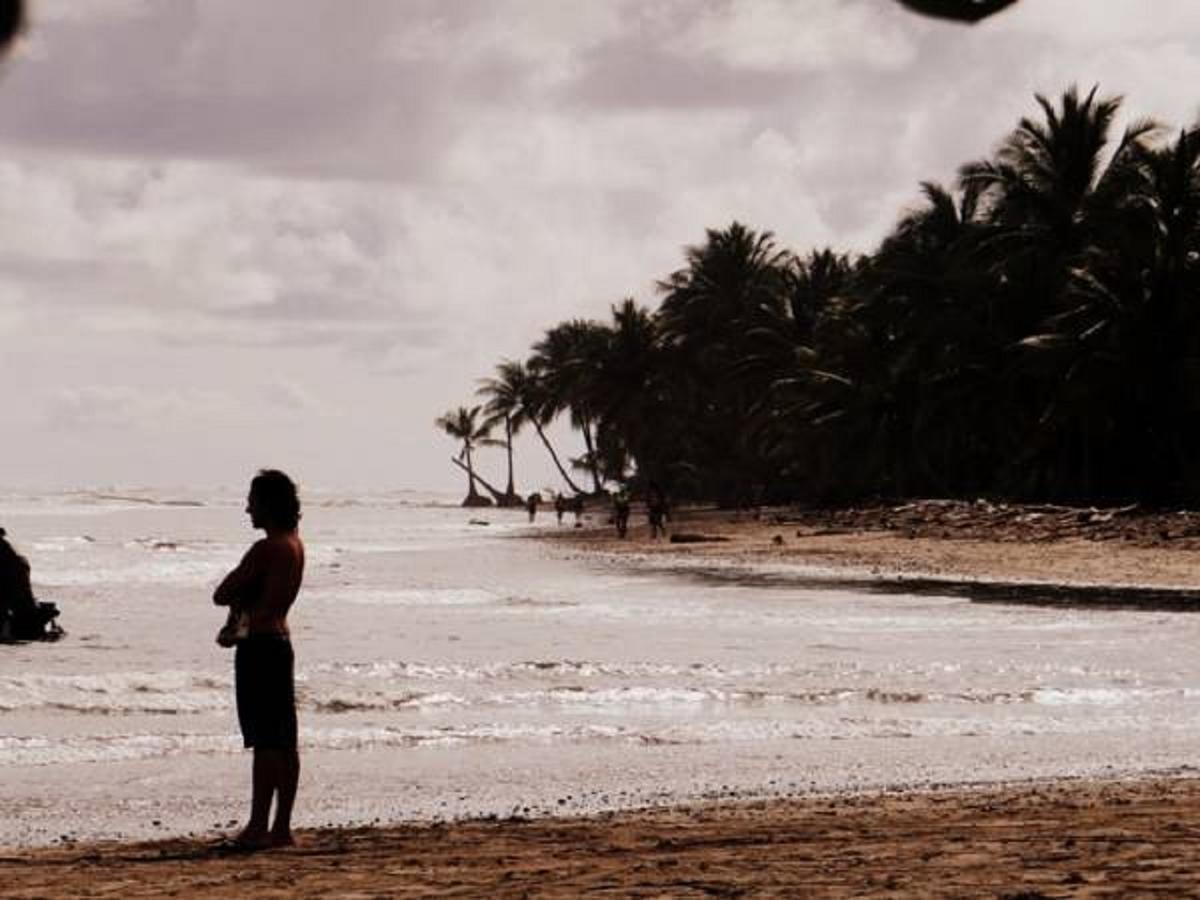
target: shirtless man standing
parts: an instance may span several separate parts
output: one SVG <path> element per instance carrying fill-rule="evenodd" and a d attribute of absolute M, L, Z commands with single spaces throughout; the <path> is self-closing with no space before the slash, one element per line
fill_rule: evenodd
<path fill-rule="evenodd" d="M 297 531 L 301 511 L 295 484 L 280 470 L 262 470 L 251 482 L 246 509 L 253 527 L 265 530 L 265 537 L 254 543 L 236 568 L 223 579 L 213 595 L 214 603 L 245 613 L 248 633 L 235 646 L 235 675 L 237 710 L 245 747 L 253 749 L 251 812 L 247 825 L 232 842 L 236 849 L 255 850 L 293 844 L 290 821 L 300 770 L 293 675 L 294 659 L 286 617 L 301 587 L 306 551 Z M 267 828 L 272 798 L 276 803 L 274 824 Z"/>

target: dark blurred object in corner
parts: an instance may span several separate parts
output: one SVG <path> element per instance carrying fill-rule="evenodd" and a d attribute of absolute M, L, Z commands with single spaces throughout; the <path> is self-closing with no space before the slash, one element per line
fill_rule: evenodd
<path fill-rule="evenodd" d="M 904 6 L 912 11 L 928 16 L 965 22 L 973 24 L 1016 3 L 1018 0 L 897 0 Z"/>
<path fill-rule="evenodd" d="M 16 37 L 21 33 L 25 24 L 25 3 L 21 0 L 0 0 L 0 54 L 8 50 Z"/>

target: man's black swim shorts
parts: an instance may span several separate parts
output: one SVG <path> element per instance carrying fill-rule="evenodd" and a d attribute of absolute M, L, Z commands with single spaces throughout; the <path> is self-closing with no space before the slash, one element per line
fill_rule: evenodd
<path fill-rule="evenodd" d="M 253 634 L 238 643 L 235 653 L 235 676 L 237 711 L 245 748 L 292 749 L 297 748 L 297 724 L 293 673 L 294 657 L 290 641 L 285 635 Z"/>

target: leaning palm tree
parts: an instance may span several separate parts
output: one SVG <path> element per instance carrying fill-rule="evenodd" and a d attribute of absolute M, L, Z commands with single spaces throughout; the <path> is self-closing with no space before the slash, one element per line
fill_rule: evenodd
<path fill-rule="evenodd" d="M 561 323 L 547 330 L 542 338 L 534 346 L 529 366 L 540 382 L 547 405 L 547 412 L 554 416 L 566 410 L 573 426 L 581 432 L 585 442 L 585 451 L 580 468 L 590 473 L 596 494 L 603 490 L 600 474 L 594 432 L 597 416 L 590 398 L 595 393 L 592 386 L 607 348 L 608 332 L 605 326 L 593 321 L 577 319 Z"/>
<path fill-rule="evenodd" d="M 481 406 L 459 407 L 444 414 L 435 420 L 435 425 L 451 437 L 461 442 L 462 446 L 455 461 L 465 466 L 468 478 L 468 493 L 462 504 L 466 507 L 487 506 L 491 502 L 476 491 L 475 484 L 477 477 L 474 472 L 472 454 L 476 447 L 489 442 L 490 424 L 486 421 L 480 422 Z"/>
<path fill-rule="evenodd" d="M 557 407 L 550 400 L 546 384 L 523 363 L 513 360 L 503 360 L 496 368 L 496 377 L 485 380 L 480 389 L 481 394 L 490 398 L 484 410 L 497 422 L 505 416 L 513 437 L 527 424 L 532 426 L 561 476 L 573 492 L 581 492 L 564 467 L 554 447 L 545 433 L 545 428 L 557 413 Z"/>

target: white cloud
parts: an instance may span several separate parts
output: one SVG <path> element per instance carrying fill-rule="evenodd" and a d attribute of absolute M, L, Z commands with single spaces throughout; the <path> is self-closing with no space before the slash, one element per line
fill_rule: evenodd
<path fill-rule="evenodd" d="M 78 388 L 63 388 L 54 392 L 47 410 L 47 425 L 54 430 L 75 432 L 96 430 L 139 431 L 195 417 L 203 419 L 228 409 L 228 399 L 217 392 L 198 389 L 179 391 L 163 391 L 152 388 L 124 385 L 92 385 Z"/>
<path fill-rule="evenodd" d="M 35 0 L 30 5 L 29 17 L 34 27 L 35 36 L 43 25 L 65 22 L 83 23 L 92 20 L 110 20 L 114 18 L 137 16 L 146 14 L 154 0 L 86 0 L 86 2 L 64 2 L 64 0 Z"/>
<path fill-rule="evenodd" d="M 776 72 L 782 70 L 827 70 L 833 66 L 853 65 L 894 71 L 913 62 L 916 52 L 913 39 L 880 4 L 858 0 L 805 0 L 801 3 L 784 0 L 725 0 L 690 20 L 679 35 L 668 42 L 670 48 L 681 55 L 710 54 L 733 67 Z"/>
<path fill-rule="evenodd" d="M 1026 39 L 1033 38 L 1040 42 L 1049 41 L 1067 53 L 1100 47 L 1133 46 L 1143 41 L 1155 42 L 1177 39 L 1183 35 L 1193 35 L 1200 31 L 1200 6 L 1187 0 L 1156 0 L 1151 4 L 1141 0 L 1039 0 L 1033 2 L 1025 1 L 1009 13 L 997 17 L 989 24 L 996 35 L 1016 34 Z"/>
<path fill-rule="evenodd" d="M 264 389 L 264 396 L 268 403 L 292 410 L 303 410 L 311 408 L 315 403 L 307 392 L 292 383 L 276 380 L 267 384 Z"/>

